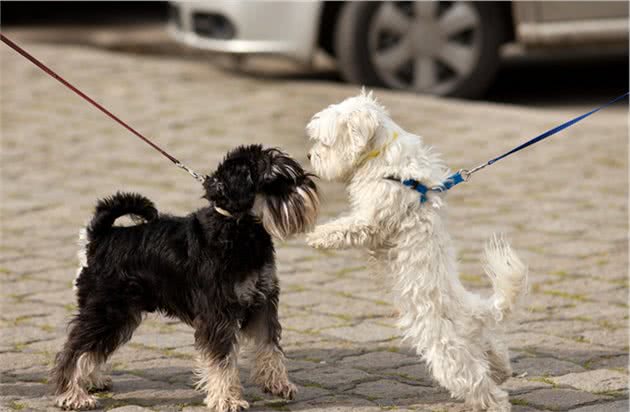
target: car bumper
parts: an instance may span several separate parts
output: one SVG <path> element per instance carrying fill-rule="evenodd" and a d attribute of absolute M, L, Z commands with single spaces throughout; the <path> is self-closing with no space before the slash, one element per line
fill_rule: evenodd
<path fill-rule="evenodd" d="M 259 2 L 220 0 L 204 2 L 171 2 L 171 18 L 169 24 L 169 31 L 179 41 L 192 47 L 218 52 L 238 54 L 280 54 L 305 62 L 310 60 L 316 47 L 321 6 L 320 1 L 292 2 Z"/>

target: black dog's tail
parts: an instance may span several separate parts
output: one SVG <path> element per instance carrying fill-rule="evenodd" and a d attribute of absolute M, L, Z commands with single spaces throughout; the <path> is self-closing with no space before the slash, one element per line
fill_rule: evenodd
<path fill-rule="evenodd" d="M 118 218 L 125 215 L 131 215 L 141 218 L 147 222 L 158 218 L 158 212 L 151 200 L 137 193 L 123 193 L 119 192 L 112 196 L 98 201 L 95 213 L 88 227 L 89 238 L 92 239 L 107 232 Z"/>

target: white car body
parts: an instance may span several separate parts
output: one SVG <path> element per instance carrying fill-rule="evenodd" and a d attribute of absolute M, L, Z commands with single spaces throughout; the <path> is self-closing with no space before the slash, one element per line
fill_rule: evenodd
<path fill-rule="evenodd" d="M 178 9 L 179 23 L 172 18 L 170 24 L 170 31 L 178 40 L 190 46 L 213 51 L 237 54 L 274 54 L 285 55 L 305 62 L 309 61 L 316 47 L 320 13 L 322 8 L 321 1 L 280 2 L 219 0 L 204 2 L 172 2 L 172 6 Z M 218 14 L 226 17 L 235 27 L 235 37 L 228 39 L 209 38 L 196 32 L 194 25 L 194 13 Z"/>
<path fill-rule="evenodd" d="M 455 97 L 476 97 L 483 93 L 493 79 L 505 50 L 510 49 L 522 54 L 541 53 L 578 55 L 587 51 L 598 53 L 628 53 L 628 2 L 614 1 L 586 1 L 440 2 L 434 1 L 412 2 L 354 2 L 213 0 L 193 2 L 177 1 L 171 2 L 170 32 L 180 41 L 192 47 L 235 55 L 268 54 L 282 55 L 309 64 L 320 47 L 335 59 L 342 78 L 351 83 L 392 88 Z"/>

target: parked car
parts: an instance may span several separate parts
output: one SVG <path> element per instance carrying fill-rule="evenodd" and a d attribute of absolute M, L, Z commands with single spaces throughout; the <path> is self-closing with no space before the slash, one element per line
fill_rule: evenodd
<path fill-rule="evenodd" d="M 272 2 L 256 1 L 215 0 L 204 2 L 171 2 L 171 29 L 177 39 L 193 47 L 235 54 L 281 54 L 308 64 L 319 47 L 335 58 L 342 77 L 352 83 L 381 86 L 446 96 L 475 97 L 483 93 L 492 80 L 500 62 L 500 47 L 507 43 L 516 43 L 526 52 L 541 50 L 568 50 L 590 46 L 617 46 L 627 51 L 628 37 L 628 2 L 604 1 L 581 2 L 532 1 L 528 2 L 467 2 L 463 1 L 383 2 L 366 2 L 282 1 Z"/>

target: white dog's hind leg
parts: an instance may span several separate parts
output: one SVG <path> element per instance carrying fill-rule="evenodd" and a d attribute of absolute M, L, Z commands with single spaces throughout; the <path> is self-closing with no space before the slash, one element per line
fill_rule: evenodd
<path fill-rule="evenodd" d="M 496 341 L 491 344 L 491 349 L 487 351 L 487 356 L 491 371 L 491 377 L 496 383 L 500 385 L 512 376 L 512 369 L 511 367 L 508 349 L 501 343 Z"/>
<path fill-rule="evenodd" d="M 493 412 L 509 412 L 511 409 L 511 405 L 509 401 L 507 392 L 499 388 L 493 380 L 488 376 L 484 376 L 480 382 L 474 386 L 472 390 L 465 399 L 466 403 L 472 406 L 474 410 Z"/>
<path fill-rule="evenodd" d="M 491 377 L 490 365 L 481 351 L 474 350 L 475 346 L 464 345 L 460 342 L 456 344 L 448 344 L 425 351 L 425 358 L 431 366 L 434 378 L 444 387 L 450 391 L 452 396 L 459 399 L 464 399 L 467 404 L 476 410 L 486 410 L 496 412 L 510 411 L 511 406 L 509 402 L 507 392 L 501 390 Z"/>

